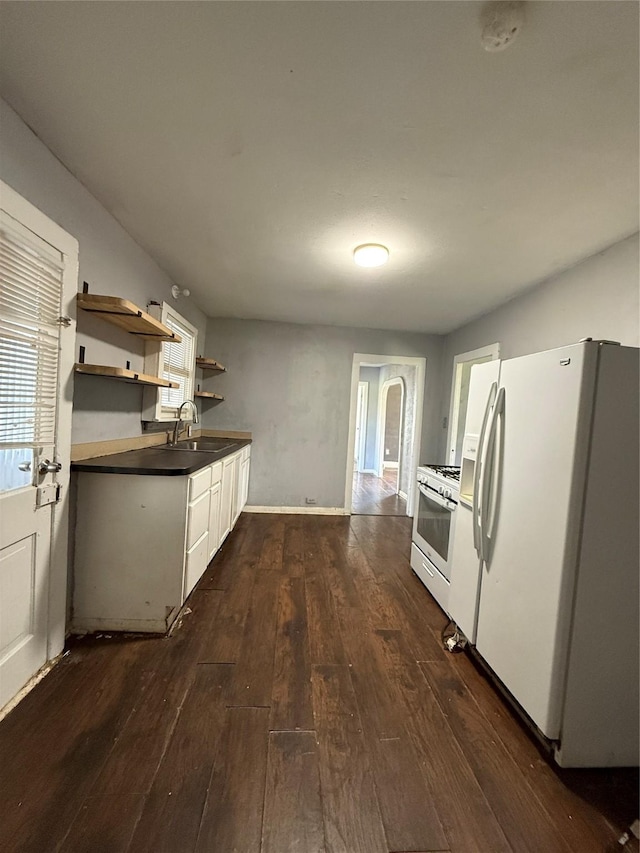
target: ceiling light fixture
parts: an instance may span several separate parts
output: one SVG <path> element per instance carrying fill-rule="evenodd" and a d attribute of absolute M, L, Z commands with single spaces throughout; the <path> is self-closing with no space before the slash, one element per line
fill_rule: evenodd
<path fill-rule="evenodd" d="M 383 245 L 379 244 L 364 244 L 355 248 L 353 252 L 353 259 L 356 264 L 363 267 L 377 267 L 387 263 L 389 256 L 389 249 Z"/>

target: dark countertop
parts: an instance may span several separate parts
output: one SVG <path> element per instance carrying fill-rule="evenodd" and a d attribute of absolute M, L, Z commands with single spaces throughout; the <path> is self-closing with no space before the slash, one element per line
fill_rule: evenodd
<path fill-rule="evenodd" d="M 170 450 L 163 446 L 150 447 L 78 461 L 71 464 L 71 471 L 81 472 L 164 476 L 182 476 L 191 474 L 238 451 L 243 447 L 251 443 L 251 439 L 222 439 L 227 446 L 233 441 L 231 445 L 219 450 L 204 451 L 180 450 Z"/>

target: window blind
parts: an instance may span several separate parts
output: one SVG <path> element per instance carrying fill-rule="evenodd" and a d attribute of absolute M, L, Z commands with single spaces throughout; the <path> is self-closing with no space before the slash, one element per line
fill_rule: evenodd
<path fill-rule="evenodd" d="M 176 410 L 185 399 L 193 399 L 195 363 L 195 339 L 191 330 L 174 315 L 168 312 L 164 322 L 171 330 L 182 338 L 180 344 L 172 341 L 163 343 L 163 369 L 162 378 L 174 382 L 178 382 L 180 387 L 175 389 L 163 388 L 161 394 L 162 408 L 163 412 Z"/>
<path fill-rule="evenodd" d="M 4 214 L 0 223 L 0 445 L 18 447 L 33 447 L 55 443 L 59 340 L 63 267 L 61 255 L 42 241 L 31 240 L 24 231 L 12 227 Z"/>

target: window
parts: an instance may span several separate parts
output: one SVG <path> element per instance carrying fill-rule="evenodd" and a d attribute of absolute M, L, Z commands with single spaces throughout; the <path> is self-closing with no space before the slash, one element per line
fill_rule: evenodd
<path fill-rule="evenodd" d="M 197 338 L 197 330 L 183 317 L 175 311 L 166 302 L 153 313 L 154 306 L 150 307 L 149 312 L 167 326 L 182 339 L 179 343 L 171 341 L 159 343 L 148 343 L 145 361 L 145 372 L 179 384 L 178 388 L 145 389 L 143 420 L 158 421 L 172 421 L 177 419 L 179 406 L 187 399 L 193 400 L 195 380 L 195 361 Z M 187 420 L 192 417 L 191 411 L 184 410 L 183 417 Z"/>
<path fill-rule="evenodd" d="M 63 261 L 61 254 L 3 213 L 0 231 L 0 406 L 0 492 L 29 485 L 32 475 L 23 468 L 33 461 L 34 448 L 54 445 L 56 437 L 56 409 L 58 378 L 59 320 L 62 288 Z"/>

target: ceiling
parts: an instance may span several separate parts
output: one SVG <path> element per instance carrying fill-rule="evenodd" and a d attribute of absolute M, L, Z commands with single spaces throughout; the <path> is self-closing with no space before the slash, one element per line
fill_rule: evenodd
<path fill-rule="evenodd" d="M 489 54 L 480 46 L 479 2 L 255 2 L 1 2 L 0 92 L 36 133 L 174 279 L 191 290 L 196 303 L 210 315 L 446 333 L 530 286 L 638 230 L 638 4 L 634 2 L 528 2 L 524 30 L 509 50 Z M 389 264 L 377 270 L 354 266 L 351 251 L 363 242 L 382 242 L 391 249 Z"/>

